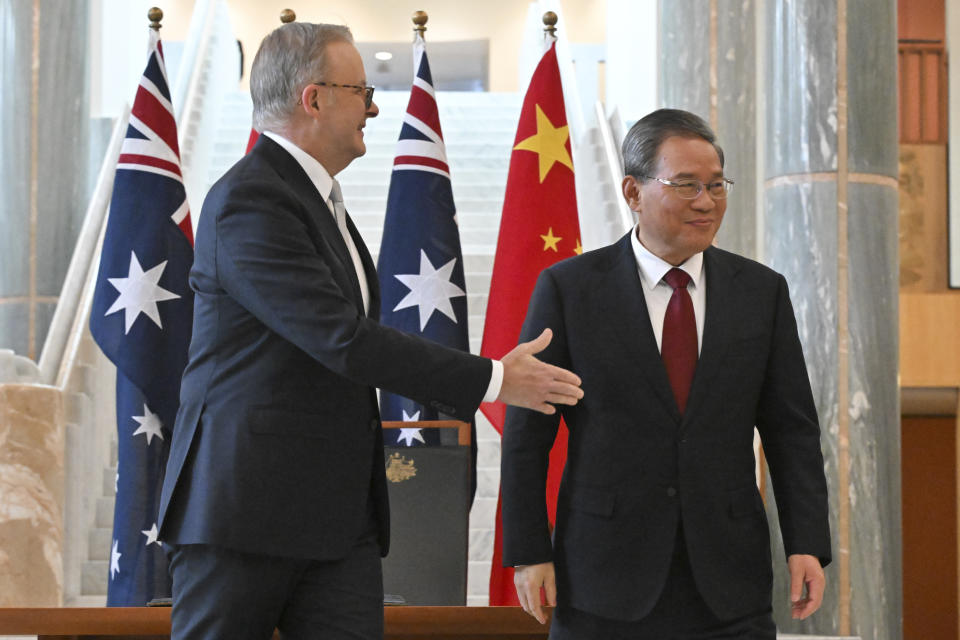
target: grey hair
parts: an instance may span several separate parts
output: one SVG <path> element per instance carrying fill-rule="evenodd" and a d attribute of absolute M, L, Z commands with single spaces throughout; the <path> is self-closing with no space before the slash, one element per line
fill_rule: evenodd
<path fill-rule="evenodd" d="M 329 44 L 336 42 L 353 43 L 353 37 L 348 27 L 340 25 L 291 22 L 275 29 L 262 42 L 252 65 L 250 80 L 250 88 L 253 105 L 253 126 L 259 131 L 283 128 L 296 106 L 299 95 L 305 86 L 311 82 L 323 79 L 326 68 L 326 51 Z"/>
<path fill-rule="evenodd" d="M 716 135 L 704 120 L 691 112 L 675 109 L 660 109 L 645 116 L 634 124 L 625 136 L 622 146 L 622 151 L 624 162 L 624 173 L 644 181 L 646 176 L 653 176 L 657 169 L 657 155 L 661 146 L 666 139 L 673 136 L 701 138 L 712 144 L 717 153 L 722 168 L 724 164 L 724 154 L 722 148 L 716 142 Z"/>

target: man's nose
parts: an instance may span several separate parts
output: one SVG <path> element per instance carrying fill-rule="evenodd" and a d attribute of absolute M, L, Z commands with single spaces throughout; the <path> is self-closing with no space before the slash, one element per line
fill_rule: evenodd
<path fill-rule="evenodd" d="M 716 207 L 716 202 L 713 197 L 708 194 L 706 184 L 701 187 L 700 193 L 691 202 L 691 206 L 697 210 L 708 211 Z"/>
<path fill-rule="evenodd" d="M 366 118 L 372 118 L 376 117 L 379 113 L 379 108 L 375 102 L 371 101 L 371 106 L 367 109 L 366 114 Z"/>

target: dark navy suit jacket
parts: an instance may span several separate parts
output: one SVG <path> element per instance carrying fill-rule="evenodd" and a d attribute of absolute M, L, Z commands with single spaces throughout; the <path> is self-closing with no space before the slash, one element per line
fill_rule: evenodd
<path fill-rule="evenodd" d="M 756 484 L 753 445 L 754 425 L 758 427 L 773 483 L 786 554 L 805 553 L 830 561 L 827 495 L 818 422 L 786 282 L 779 274 L 755 262 L 715 248 L 704 252 L 707 288 L 702 346 L 685 414 L 680 415 L 654 338 L 629 234 L 616 244 L 561 262 L 540 274 L 520 338 L 526 340 L 550 326 L 555 336 L 542 358 L 576 372 L 583 380 L 584 399 L 561 412 L 569 428 L 568 455 L 558 501 L 555 539 L 552 545 L 544 504 L 544 482 L 548 457 L 560 417 L 508 408 L 503 440 L 502 481 L 505 566 L 554 561 L 560 602 L 611 619 L 634 620 L 644 617 L 656 603 L 666 579 L 680 520 L 698 589 L 715 614 L 726 620 L 770 607 L 772 582 L 768 523 Z"/>
<path fill-rule="evenodd" d="M 409 397 L 463 420 L 472 419 L 490 380 L 491 362 L 380 326 L 377 278 L 369 253 L 351 221 L 348 226 L 363 262 L 370 291 L 370 310 L 364 315 L 360 289 L 346 245 L 323 199 L 295 159 L 265 135 L 254 148 L 212 187 L 200 215 L 190 284 L 196 295 L 192 342 L 181 388 L 181 405 L 175 425 L 160 506 L 160 539 L 171 544 L 210 543 L 248 552 L 326 560 L 342 558 L 368 523 L 368 497 L 376 503 L 382 553 L 388 549 L 389 522 L 380 425 L 375 386 Z"/>

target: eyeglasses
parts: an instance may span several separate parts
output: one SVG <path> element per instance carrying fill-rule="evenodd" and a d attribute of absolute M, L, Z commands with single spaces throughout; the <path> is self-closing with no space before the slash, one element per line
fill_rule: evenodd
<path fill-rule="evenodd" d="M 341 84 L 330 82 L 316 81 L 308 84 L 338 88 L 344 88 L 355 89 L 363 92 L 363 95 L 366 109 L 370 109 L 372 105 L 375 88 L 374 86 L 365 86 L 349 84 Z M 302 98 L 298 103 L 298 104 L 302 104 Z"/>
<path fill-rule="evenodd" d="M 702 193 L 705 188 L 709 196 L 716 200 L 721 199 L 725 199 L 734 185 L 734 181 L 726 178 L 721 178 L 710 182 L 706 184 L 698 180 L 688 180 L 674 181 L 652 176 L 642 176 L 645 178 L 655 180 L 665 185 L 672 187 L 680 198 L 685 199 L 695 199 Z"/>

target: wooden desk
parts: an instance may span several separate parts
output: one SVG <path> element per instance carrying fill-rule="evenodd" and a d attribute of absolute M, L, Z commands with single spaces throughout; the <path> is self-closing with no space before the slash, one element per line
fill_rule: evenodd
<path fill-rule="evenodd" d="M 0 608 L 0 635 L 37 635 L 40 640 L 160 640 L 170 638 L 170 608 L 138 608 Z M 518 607 L 386 607 L 385 612 L 385 640 L 412 640 L 416 639 L 453 640 L 540 640 L 547 638 L 549 625 L 540 625 Z"/>

